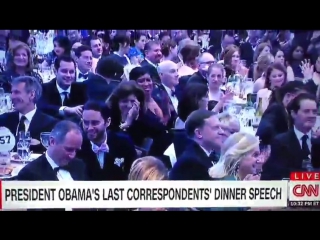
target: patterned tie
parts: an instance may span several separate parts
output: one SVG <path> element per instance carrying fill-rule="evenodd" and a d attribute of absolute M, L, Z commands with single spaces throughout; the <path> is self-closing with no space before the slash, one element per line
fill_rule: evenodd
<path fill-rule="evenodd" d="M 92 151 L 96 154 L 100 152 L 104 152 L 105 153 L 109 152 L 109 148 L 107 144 L 106 143 L 102 143 L 104 144 L 100 144 L 102 145 L 99 147 L 95 145 L 92 146 Z"/>

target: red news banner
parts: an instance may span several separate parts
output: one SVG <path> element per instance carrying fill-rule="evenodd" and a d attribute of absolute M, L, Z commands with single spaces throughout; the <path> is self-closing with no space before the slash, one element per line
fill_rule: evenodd
<path fill-rule="evenodd" d="M 320 172 L 295 172 L 290 174 L 289 191 L 289 207 L 305 207 L 320 208 L 320 197 L 319 193 L 320 183 Z"/>

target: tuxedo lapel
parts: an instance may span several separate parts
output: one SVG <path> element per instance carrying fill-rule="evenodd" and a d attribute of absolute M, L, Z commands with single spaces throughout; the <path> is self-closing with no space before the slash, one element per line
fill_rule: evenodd
<path fill-rule="evenodd" d="M 37 169 L 37 174 L 41 175 L 41 178 L 45 181 L 57 181 L 58 179 L 54 171 L 47 160 L 44 154 L 43 156 L 42 154 L 41 158 L 41 162 L 40 169 Z"/>
<path fill-rule="evenodd" d="M 36 110 L 35 114 L 34 115 L 31 120 L 29 128 L 29 131 L 32 138 L 36 138 L 40 133 L 41 131 L 41 127 L 42 127 L 44 122 L 43 117 L 43 116 L 39 110 Z"/>

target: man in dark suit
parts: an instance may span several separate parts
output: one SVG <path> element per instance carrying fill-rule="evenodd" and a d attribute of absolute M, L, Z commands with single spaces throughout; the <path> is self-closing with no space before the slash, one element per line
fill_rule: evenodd
<path fill-rule="evenodd" d="M 317 104 L 316 99 L 314 96 L 307 93 L 302 93 L 291 101 L 287 108 L 293 123 L 293 128 L 286 132 L 275 137 L 271 146 L 271 153 L 270 157 L 263 166 L 263 171 L 261 176 L 261 180 L 279 180 L 290 177 L 290 173 L 296 171 L 306 171 L 309 169 L 304 169 L 303 161 L 311 158 L 312 164 L 315 169 L 320 167 L 320 138 L 312 138 L 311 133 L 316 122 L 317 110 Z"/>
<path fill-rule="evenodd" d="M 13 79 L 12 83 L 11 96 L 12 102 L 16 111 L 7 113 L 0 115 L 0 125 L 8 128 L 12 132 L 14 136 L 18 136 L 18 133 L 22 131 L 24 132 L 29 131 L 32 139 L 31 143 L 30 150 L 36 153 L 42 153 L 45 149 L 40 142 L 40 136 L 41 132 L 50 132 L 54 126 L 57 122 L 57 119 L 45 114 L 35 107 L 41 95 L 42 89 L 40 84 L 38 80 L 30 76 L 21 76 Z"/>
<path fill-rule="evenodd" d="M 145 59 L 141 62 L 141 66 L 145 66 L 148 68 L 150 76 L 155 83 L 159 83 L 161 82 L 157 69 L 157 65 L 160 63 L 162 56 L 160 43 L 159 43 L 155 41 L 149 41 L 149 42 L 145 44 Z"/>
<path fill-rule="evenodd" d="M 203 84 L 208 85 L 207 76 L 208 70 L 211 64 L 215 63 L 215 60 L 211 53 L 205 52 L 201 54 L 198 59 L 198 71 L 193 74 L 189 79 L 187 83 L 199 83 Z"/>
<path fill-rule="evenodd" d="M 56 78 L 52 79 L 50 82 L 43 84 L 43 92 L 41 97 L 37 105 L 37 107 L 46 113 L 57 118 L 63 119 L 72 118 L 81 118 L 82 110 L 82 106 L 86 101 L 86 96 L 83 87 L 80 83 L 75 83 L 76 67 L 75 61 L 71 57 L 67 56 L 62 56 L 57 58 L 54 64 L 54 69 L 56 74 Z"/>
<path fill-rule="evenodd" d="M 259 124 L 256 135 L 260 137 L 261 145 L 270 145 L 275 137 L 279 134 L 287 132 L 290 128 L 289 116 L 286 109 L 291 100 L 301 93 L 306 92 L 305 88 L 305 84 L 301 81 L 290 81 L 283 86 L 277 90 L 279 94 L 280 100 L 283 102 L 279 103 L 272 98 L 268 107 L 264 113 Z"/>
<path fill-rule="evenodd" d="M 104 57 L 100 59 L 97 65 L 96 70 L 96 74 L 89 76 L 88 80 L 83 82 L 82 85 L 84 86 L 85 90 L 88 100 L 102 101 L 105 102 L 120 82 L 119 79 L 115 79 L 115 76 L 123 76 L 123 66 L 112 57 L 108 56 L 109 57 Z"/>
<path fill-rule="evenodd" d="M 170 180 L 211 180 L 208 171 L 218 159 L 213 152 L 220 152 L 223 138 L 222 137 L 223 131 L 219 120 L 212 111 L 204 110 L 197 110 L 192 112 L 186 121 L 185 126 L 186 135 L 193 140 L 192 144 L 188 145 L 183 153 L 177 160 L 170 173 Z"/>
<path fill-rule="evenodd" d="M 179 82 L 179 78 L 177 64 L 169 60 L 165 60 L 159 64 L 158 69 L 159 75 L 161 80 L 161 84 L 156 85 L 152 93 L 153 98 L 157 103 L 161 109 L 164 115 L 167 120 L 167 125 L 169 129 L 173 128 L 177 115 L 178 99 L 177 94 L 175 88 Z"/>
<path fill-rule="evenodd" d="M 90 47 L 85 45 L 81 45 L 74 50 L 75 57 L 74 58 L 77 64 L 76 73 L 76 82 L 82 82 L 87 80 L 90 75 L 93 75 L 92 71 L 91 73 L 92 63 L 92 51 Z"/>
<path fill-rule="evenodd" d="M 83 117 L 83 128 L 86 138 L 82 145 L 81 150 L 77 155 L 84 160 L 86 164 L 89 178 L 91 180 L 97 181 L 104 180 L 102 181 L 111 180 L 126 180 L 133 162 L 136 158 L 136 151 L 133 143 L 127 136 L 118 134 L 112 131 L 107 132 L 107 128 L 110 124 L 110 111 L 106 104 L 92 101 L 88 101 L 84 106 Z"/>
<path fill-rule="evenodd" d="M 51 133 L 50 138 L 49 146 L 45 154 L 41 156 L 24 167 L 19 173 L 16 180 L 29 181 L 82 181 L 87 180 L 85 165 L 81 160 L 75 158 L 77 150 L 80 150 L 82 143 L 82 135 L 81 130 L 78 125 L 70 121 L 64 120 L 55 125 Z"/>

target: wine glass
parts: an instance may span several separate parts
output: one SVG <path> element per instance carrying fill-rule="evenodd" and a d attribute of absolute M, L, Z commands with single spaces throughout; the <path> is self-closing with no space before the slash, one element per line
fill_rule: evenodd
<path fill-rule="evenodd" d="M 40 135 L 40 139 L 43 146 L 47 149 L 49 145 L 50 134 L 52 133 L 49 132 L 42 132 Z"/>

